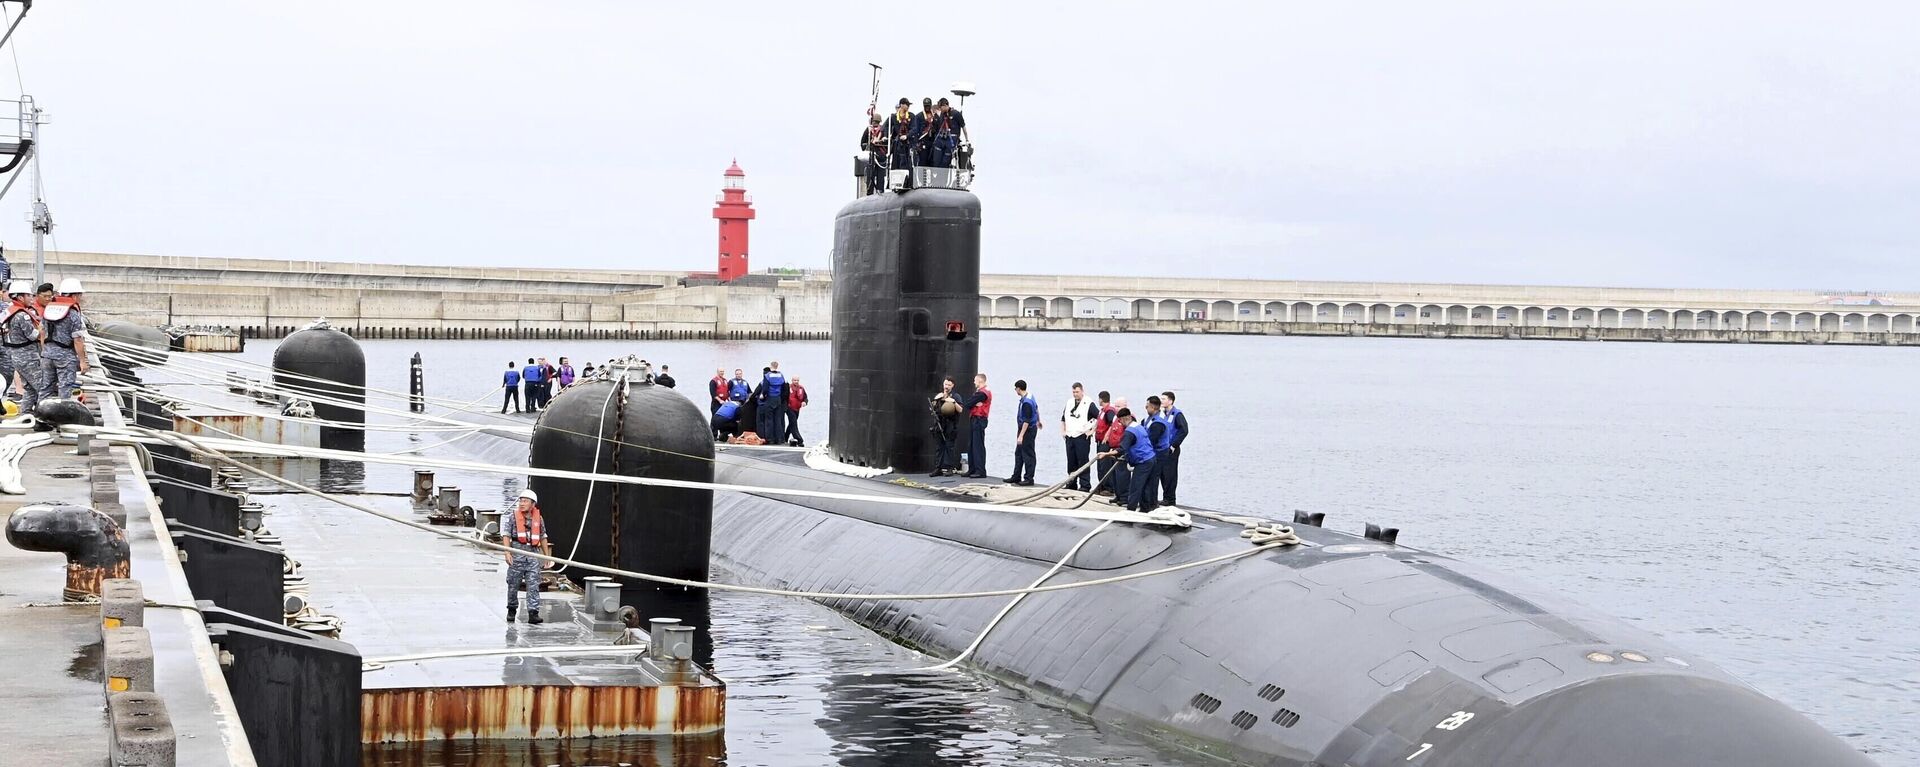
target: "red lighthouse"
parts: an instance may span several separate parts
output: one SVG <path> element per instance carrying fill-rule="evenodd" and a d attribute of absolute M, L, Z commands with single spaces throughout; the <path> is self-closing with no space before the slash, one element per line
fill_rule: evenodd
<path fill-rule="evenodd" d="M 745 174 L 736 161 L 724 172 L 722 193 L 713 211 L 713 217 L 719 220 L 718 275 L 723 283 L 748 273 L 748 222 L 756 216 L 744 186 Z"/>

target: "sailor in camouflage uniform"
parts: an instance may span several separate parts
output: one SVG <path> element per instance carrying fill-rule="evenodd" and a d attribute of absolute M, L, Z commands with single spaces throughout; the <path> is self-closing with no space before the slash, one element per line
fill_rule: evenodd
<path fill-rule="evenodd" d="M 61 281 L 58 291 L 60 295 L 45 308 L 43 358 L 45 362 L 45 373 L 40 395 L 43 400 L 57 397 L 71 398 L 78 385 L 78 376 L 89 371 L 86 355 L 86 332 L 84 319 L 79 309 L 84 288 L 78 279 L 69 278 Z"/>
<path fill-rule="evenodd" d="M 520 492 L 516 508 L 510 518 L 504 520 L 501 532 L 511 548 L 520 551 L 551 553 L 544 526 L 544 521 L 537 506 L 537 495 L 531 489 Z M 541 612 L 540 580 L 544 560 L 509 552 L 506 557 L 509 566 L 507 576 L 507 622 L 514 621 L 518 606 L 517 591 L 524 586 L 528 613 L 527 623 L 535 625 L 543 623 Z"/>
<path fill-rule="evenodd" d="M 33 302 L 33 284 L 27 280 L 15 280 L 7 287 L 11 302 L 4 311 L 4 320 L 0 322 L 0 341 L 4 346 L 7 373 L 5 388 L 11 389 L 14 371 L 19 373 L 24 391 L 20 404 L 21 412 L 30 413 L 38 402 L 42 386 L 41 324 L 38 311 Z"/>

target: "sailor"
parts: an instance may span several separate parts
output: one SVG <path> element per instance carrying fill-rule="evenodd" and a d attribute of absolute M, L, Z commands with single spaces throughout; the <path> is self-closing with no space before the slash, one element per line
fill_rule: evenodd
<path fill-rule="evenodd" d="M 1163 402 L 1156 394 L 1147 397 L 1146 414 L 1143 425 L 1150 436 L 1155 459 L 1144 484 L 1144 496 L 1135 495 L 1132 499 L 1140 511 L 1149 511 L 1160 505 L 1160 469 L 1168 460 L 1173 428 L 1171 422 L 1165 415 Z"/>
<path fill-rule="evenodd" d="M 736 368 L 733 377 L 729 382 L 729 399 L 743 402 L 747 400 L 751 393 L 751 388 L 744 378 L 742 369 Z"/>
<path fill-rule="evenodd" d="M 12 389 L 14 373 L 18 373 L 22 391 L 20 407 L 22 413 L 30 413 L 37 404 L 44 385 L 41 339 L 42 335 L 40 314 L 33 302 L 33 284 L 27 280 L 15 280 L 7 288 L 11 302 L 4 311 L 5 320 L 0 320 L 0 339 L 4 340 L 6 362 L 11 369 L 6 379 L 5 388 Z"/>
<path fill-rule="evenodd" d="M 541 409 L 545 409 L 550 401 L 554 390 L 554 384 L 558 371 L 553 365 L 548 363 L 545 357 L 538 357 L 538 364 L 541 370 L 541 376 L 538 389 Z"/>
<path fill-rule="evenodd" d="M 539 396 L 539 383 L 541 379 L 542 369 L 533 358 L 528 358 L 527 363 L 521 370 L 521 378 L 523 385 L 525 405 L 527 412 L 538 412 L 540 403 Z"/>
<path fill-rule="evenodd" d="M 778 444 L 786 431 L 786 378 L 779 370 L 779 362 L 773 361 L 763 370 L 762 393 L 759 400 L 757 433 L 769 444 Z"/>
<path fill-rule="evenodd" d="M 5 250 L 4 246 L 0 246 L 0 285 L 7 285 L 10 289 L 13 281 L 12 276 L 12 267 L 5 256 Z M 31 287 L 30 281 L 28 286 Z"/>
<path fill-rule="evenodd" d="M 576 373 L 568 357 L 560 357 L 556 376 L 561 389 L 572 386 L 576 379 Z"/>
<path fill-rule="evenodd" d="M 1118 409 L 1112 402 L 1110 392 L 1104 390 L 1098 393 L 1098 410 L 1093 426 L 1093 442 L 1103 454 L 1107 449 L 1116 445 L 1119 439 L 1116 413 Z M 1111 456 L 1099 459 L 1095 470 L 1099 476 L 1098 483 L 1093 490 L 1096 495 L 1116 495 L 1111 486 L 1115 466 L 1119 460 Z"/>
<path fill-rule="evenodd" d="M 85 320 L 80 311 L 84 290 L 79 280 L 71 277 L 61 280 L 58 291 L 59 295 L 44 310 L 44 345 L 42 354 L 44 362 L 43 385 L 40 393 L 42 400 L 56 397 L 71 398 L 78 385 L 78 376 L 89 372 L 86 350 L 86 335 Z"/>
<path fill-rule="evenodd" d="M 1040 426 L 1037 402 L 1027 393 L 1027 382 L 1023 378 L 1014 383 L 1015 392 L 1019 398 L 1016 415 L 1016 442 L 1014 454 L 1014 468 L 1012 476 L 1003 480 L 1011 485 L 1033 486 L 1036 458 L 1034 448 Z"/>
<path fill-rule="evenodd" d="M 968 471 L 965 476 L 972 478 L 986 478 L 986 432 L 992 404 L 992 394 L 987 385 L 987 376 L 982 373 L 974 376 L 974 392 L 963 399 L 961 404 L 968 409 L 970 424 L 970 441 L 968 453 Z"/>
<path fill-rule="evenodd" d="M 525 587 L 528 612 L 527 623 L 536 625 L 544 622 L 541 616 L 540 578 L 545 562 L 533 557 L 509 552 L 504 555 L 508 564 L 507 581 L 507 622 L 513 622 L 518 608 L 517 589 Z M 528 488 L 520 492 L 516 507 L 504 533 L 511 549 L 551 555 L 551 548 L 544 527 L 544 521 L 537 505 L 537 494 Z"/>
<path fill-rule="evenodd" d="M 884 131 L 888 140 L 888 156 L 890 170 L 909 170 L 915 162 L 913 151 L 924 129 L 924 118 L 920 115 L 912 114 L 910 110 L 911 104 L 910 100 L 904 97 L 898 101 L 895 112 L 888 118 L 884 126 Z"/>
<path fill-rule="evenodd" d="M 1176 406 L 1174 392 L 1164 390 L 1161 394 L 1164 405 L 1163 415 L 1167 420 L 1171 428 L 1170 444 L 1162 464 L 1158 469 L 1158 483 L 1160 487 L 1161 505 L 1170 506 L 1176 505 L 1176 494 L 1181 446 L 1188 433 L 1188 423 L 1182 411 Z"/>
<path fill-rule="evenodd" d="M 808 402 L 807 393 L 797 376 L 788 381 L 786 401 L 787 424 L 783 439 L 789 446 L 804 447 L 804 439 L 799 429 L 800 411 Z"/>
<path fill-rule="evenodd" d="M 956 475 L 959 465 L 956 449 L 959 416 L 964 410 L 954 391 L 954 380 L 949 376 L 943 377 L 941 390 L 930 398 L 929 407 L 935 421 L 931 429 L 937 440 L 936 467 L 928 476 L 938 477 Z"/>
<path fill-rule="evenodd" d="M 1130 409 L 1123 407 L 1116 410 L 1116 422 L 1119 426 L 1121 435 L 1119 444 L 1103 453 L 1103 457 L 1118 458 L 1124 462 L 1131 477 L 1126 490 L 1116 500 L 1128 510 L 1151 511 L 1151 506 L 1143 508 L 1134 499 L 1146 498 L 1151 502 L 1150 497 L 1146 495 L 1146 483 L 1150 478 L 1155 457 L 1149 431 L 1136 421 Z"/>
<path fill-rule="evenodd" d="M 668 366 L 662 364 L 660 373 L 654 377 L 654 384 L 670 389 L 675 388 L 677 381 L 670 375 Z"/>
<path fill-rule="evenodd" d="M 503 377 L 503 387 L 505 392 L 500 413 L 506 413 L 508 405 L 512 405 L 514 413 L 521 413 L 521 408 L 519 395 L 520 373 L 511 359 L 507 364 Z"/>
<path fill-rule="evenodd" d="M 930 128 L 932 159 L 930 164 L 940 167 L 951 167 L 956 154 L 965 125 L 963 116 L 959 111 L 951 108 L 948 99 L 942 98 L 936 103 L 935 114 Z"/>
<path fill-rule="evenodd" d="M 711 426 L 714 433 L 714 437 L 717 442 L 724 442 L 733 437 L 737 437 L 741 432 L 739 421 L 740 412 L 744 405 L 742 401 L 727 399 L 718 403 L 711 418 Z"/>
<path fill-rule="evenodd" d="M 716 413 L 722 404 L 730 400 L 731 385 L 725 374 L 723 369 L 716 369 L 715 375 L 708 383 L 710 400 L 709 405 L 710 413 Z"/>
<path fill-rule="evenodd" d="M 929 97 L 922 99 L 922 106 L 920 114 L 921 122 L 921 129 L 916 141 L 916 165 L 933 165 L 933 137 L 932 133 L 933 121 L 937 115 L 933 100 Z"/>
<path fill-rule="evenodd" d="M 1076 381 L 1071 388 L 1071 400 L 1063 411 L 1061 425 L 1065 444 L 1067 468 L 1070 477 L 1067 488 L 1090 492 L 1092 480 L 1087 471 L 1082 471 L 1089 461 L 1093 428 L 1099 412 L 1091 401 L 1085 398 L 1082 384 Z"/>
<path fill-rule="evenodd" d="M 866 155 L 865 165 L 866 193 L 870 195 L 880 193 L 885 187 L 888 152 L 888 142 L 879 114 L 869 115 L 869 125 L 861 131 L 859 147 Z"/>

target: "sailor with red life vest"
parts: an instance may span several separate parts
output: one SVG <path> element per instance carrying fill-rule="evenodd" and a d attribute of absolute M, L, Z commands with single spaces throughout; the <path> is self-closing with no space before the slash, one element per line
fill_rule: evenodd
<path fill-rule="evenodd" d="M 5 310 L 5 319 L 0 321 L 0 339 L 4 340 L 5 355 L 11 370 L 5 383 L 5 389 L 12 389 L 14 374 L 18 374 L 23 392 L 20 403 L 21 413 L 31 412 L 38 402 L 43 384 L 44 370 L 41 347 L 42 332 L 40 314 L 33 301 L 33 284 L 27 280 L 15 280 L 7 288 L 11 301 Z"/>
<path fill-rule="evenodd" d="M 503 522 L 504 528 L 501 532 L 510 547 L 516 551 L 537 552 L 551 555 L 551 549 L 537 501 L 537 494 L 530 489 L 521 491 L 513 514 Z M 518 608 L 517 590 L 524 586 L 528 613 L 527 623 L 536 625 L 544 622 L 541 613 L 540 579 L 545 560 L 510 552 L 504 555 L 508 564 L 507 581 L 507 622 L 514 622 Z"/>
<path fill-rule="evenodd" d="M 86 354 L 86 331 L 84 318 L 80 311 L 84 290 L 78 279 L 62 279 L 58 289 L 59 296 L 45 307 L 43 315 L 43 333 L 44 343 L 42 354 L 45 365 L 41 398 L 71 398 L 78 385 L 78 376 L 90 372 Z"/>
<path fill-rule="evenodd" d="M 717 413 L 721 405 L 730 400 L 731 385 L 725 374 L 723 369 L 716 369 L 715 376 L 708 382 L 709 394 L 709 404 L 710 414 Z"/>
<path fill-rule="evenodd" d="M 807 393 L 797 376 L 788 380 L 786 400 L 787 414 L 787 423 L 784 440 L 789 446 L 804 447 L 804 440 L 799 427 L 801 408 L 809 403 Z"/>
<path fill-rule="evenodd" d="M 1116 424 L 1118 407 L 1113 404 L 1110 392 L 1103 390 L 1097 394 L 1098 407 L 1093 424 L 1093 450 L 1095 454 L 1102 454 L 1118 442 L 1118 435 L 1113 433 L 1118 428 Z M 1094 488 L 1094 495 L 1114 495 L 1111 485 L 1114 468 L 1119 461 L 1112 456 L 1098 459 L 1094 470 L 1098 473 L 1098 483 Z"/>
<path fill-rule="evenodd" d="M 974 376 L 974 391 L 960 402 L 968 411 L 971 426 L 968 450 L 968 471 L 965 476 L 972 478 L 986 478 L 986 434 L 992 403 L 992 394 L 987 385 L 988 378 L 983 372 Z"/>
<path fill-rule="evenodd" d="M 1138 503 L 1136 499 L 1149 498 L 1146 487 L 1151 477 L 1155 455 L 1150 432 L 1135 419 L 1130 409 L 1123 407 L 1116 410 L 1116 422 L 1121 434 L 1119 444 L 1102 453 L 1102 458 L 1117 458 L 1126 464 L 1130 480 L 1125 491 L 1116 500 L 1127 509 L 1145 512 L 1153 510 L 1153 506 Z M 1149 407 L 1153 406 L 1150 399 Z"/>

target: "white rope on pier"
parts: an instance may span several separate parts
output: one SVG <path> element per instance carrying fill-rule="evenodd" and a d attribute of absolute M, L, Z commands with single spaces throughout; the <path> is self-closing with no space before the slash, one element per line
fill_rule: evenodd
<path fill-rule="evenodd" d="M 50 432 L 10 434 L 0 438 L 0 493 L 12 495 L 20 495 L 25 493 L 19 463 L 30 449 L 53 442 L 56 435 Z"/>

